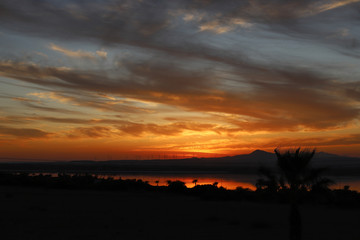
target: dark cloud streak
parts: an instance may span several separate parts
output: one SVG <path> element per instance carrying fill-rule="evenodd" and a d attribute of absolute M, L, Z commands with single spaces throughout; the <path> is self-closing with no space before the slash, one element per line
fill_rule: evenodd
<path fill-rule="evenodd" d="M 0 135 L 10 136 L 14 136 L 14 137 L 27 139 L 44 138 L 50 137 L 52 134 L 53 133 L 46 132 L 38 129 L 26 128 L 15 128 L 3 126 L 0 126 Z"/>

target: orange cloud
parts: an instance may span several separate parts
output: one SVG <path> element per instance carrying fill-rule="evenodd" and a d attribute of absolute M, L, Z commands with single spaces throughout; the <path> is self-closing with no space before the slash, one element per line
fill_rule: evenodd
<path fill-rule="evenodd" d="M 117 94 L 123 97 L 135 98 L 140 100 L 154 102 L 182 108 L 191 111 L 235 114 L 239 119 L 243 118 L 247 121 L 235 121 L 229 122 L 234 124 L 245 131 L 254 131 L 258 130 L 275 131 L 313 130 L 330 129 L 346 126 L 359 117 L 359 110 L 353 103 L 353 97 L 359 92 L 349 85 L 335 82 L 310 72 L 302 72 L 294 69 L 284 70 L 268 70 L 264 69 L 246 73 L 250 79 L 245 83 L 251 87 L 245 91 L 221 90 L 217 90 L 222 84 L 203 73 L 194 76 L 191 72 L 184 73 L 176 67 L 171 65 L 166 68 L 161 64 L 144 65 L 140 67 L 133 65 L 128 66 L 128 70 L 142 79 L 141 81 L 122 79 L 115 85 L 112 80 L 102 75 L 103 83 L 97 83 L 100 75 L 80 73 L 76 71 L 62 70 L 55 68 L 43 68 L 21 64 L 7 62 L 0 64 L 0 72 L 7 76 L 16 78 L 23 81 L 55 87 L 62 87 L 69 90 L 78 89 L 82 91 L 70 97 L 60 98 L 60 101 L 71 101 L 80 105 L 115 112 L 151 112 L 155 111 L 146 107 L 137 107 L 127 103 L 116 105 L 108 104 L 102 100 L 89 99 L 88 92 L 101 90 L 106 93 Z M 46 78 L 58 78 L 57 82 L 47 81 Z M 260 75 L 259 71 L 268 74 L 265 79 Z M 57 95 L 45 96 L 58 99 Z M 254 76 L 257 80 L 251 80 Z"/>
<path fill-rule="evenodd" d="M 52 134 L 53 133 L 46 132 L 38 129 L 26 128 L 15 128 L 3 126 L 0 126 L 0 135 L 7 136 L 11 136 L 19 138 L 29 139 L 40 138 L 47 138 L 51 136 Z"/>
<path fill-rule="evenodd" d="M 110 137 L 111 135 L 111 129 L 107 127 L 97 126 L 93 126 L 95 127 L 80 127 L 73 130 L 68 133 L 67 136 L 71 138 L 87 137 L 90 138 L 99 138 Z"/>
<path fill-rule="evenodd" d="M 180 122 L 171 124 L 163 125 L 151 124 L 147 124 L 131 123 L 129 122 L 118 127 L 119 130 L 125 133 L 136 136 L 140 136 L 147 133 L 157 135 L 177 135 L 181 134 L 184 130 L 197 131 L 195 132 L 210 131 L 215 131 L 215 126 L 217 125 L 211 124 L 188 123 L 182 123 Z"/>

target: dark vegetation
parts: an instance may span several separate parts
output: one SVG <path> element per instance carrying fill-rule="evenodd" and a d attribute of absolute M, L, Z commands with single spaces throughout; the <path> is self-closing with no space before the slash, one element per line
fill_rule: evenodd
<path fill-rule="evenodd" d="M 271 174 L 265 173 L 269 176 L 269 180 L 259 179 L 256 191 L 239 187 L 235 190 L 229 190 L 218 186 L 217 182 L 207 185 L 198 184 L 191 188 L 186 187 L 185 183 L 181 181 L 168 181 L 166 186 L 155 186 L 139 179 L 117 179 L 102 177 L 92 174 L 68 174 L 60 173 L 56 176 L 43 174 L 35 175 L 31 175 L 27 173 L 0 173 L 0 185 L 5 186 L 22 186 L 61 189 L 84 190 L 115 191 L 131 192 L 142 191 L 157 192 L 186 195 L 199 197 L 205 200 L 238 201 L 268 202 L 275 203 L 291 203 L 291 189 L 287 187 L 280 187 L 279 182 L 274 180 Z M 360 193 L 353 191 L 347 186 L 343 189 L 339 190 L 332 190 L 323 186 L 320 188 L 316 187 L 299 189 L 297 196 L 298 203 L 319 204 L 329 204 L 344 207 L 355 206 L 360 208 Z"/>

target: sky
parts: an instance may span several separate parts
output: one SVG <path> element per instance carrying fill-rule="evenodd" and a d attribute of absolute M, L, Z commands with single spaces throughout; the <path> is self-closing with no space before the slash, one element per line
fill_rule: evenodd
<path fill-rule="evenodd" d="M 86 159 L 95 160 L 209 157 L 243 154 L 259 149 L 272 152 L 274 148 L 297 146 L 315 147 L 320 151 L 350 156 L 360 156 L 360 0 L 304 0 L 300 1 L 282 0 L 101 0 L 1 0 L 0 5 L 0 159 L 73 160 Z"/>

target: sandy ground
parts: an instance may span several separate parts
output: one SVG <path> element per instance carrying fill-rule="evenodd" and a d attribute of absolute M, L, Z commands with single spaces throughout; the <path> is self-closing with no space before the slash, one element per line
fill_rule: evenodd
<path fill-rule="evenodd" d="M 63 239 L 127 239 L 131 240 L 140 239 L 158 239 L 177 240 L 192 239 L 196 240 L 247 239 L 288 239 L 288 227 L 287 220 L 289 207 L 285 205 L 271 204 L 261 204 L 246 202 L 224 202 L 204 201 L 197 198 L 166 194 L 144 193 L 106 192 L 45 189 L 37 189 L 13 187 L 0 187 L 0 213 L 1 239 L 37 240 L 46 239 L 54 240 Z M 304 223 L 303 240 L 323 240 L 342 239 L 351 240 L 360 239 L 360 209 L 341 209 L 324 206 L 302 206 L 301 211 Z"/>

